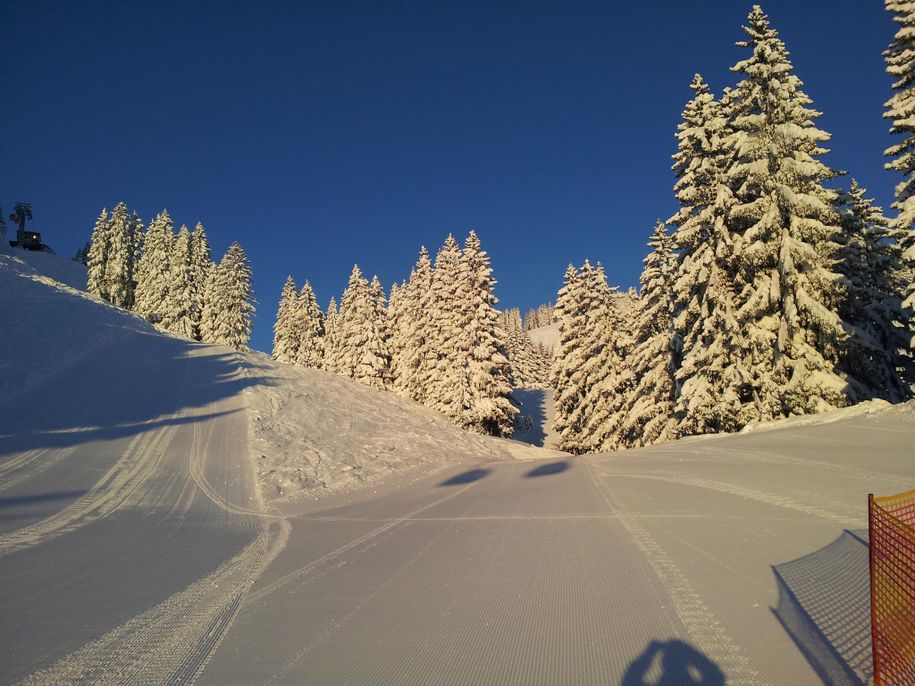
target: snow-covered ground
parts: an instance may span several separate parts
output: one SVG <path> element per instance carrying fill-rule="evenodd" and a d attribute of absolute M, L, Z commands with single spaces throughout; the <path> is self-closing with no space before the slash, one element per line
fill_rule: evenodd
<path fill-rule="evenodd" d="M 867 614 L 866 493 L 889 494 L 915 487 L 915 403 L 888 408 L 877 404 L 755 428 L 741 435 L 696 438 L 623 453 L 577 457 L 463 433 L 421 406 L 325 373 L 278 365 L 268 358 L 162 335 L 142 320 L 81 293 L 83 268 L 59 257 L 0 252 L 0 293 L 4 299 L 0 368 L 0 681 L 42 683 L 419 683 L 462 684 L 651 683 L 768 684 L 866 683 L 870 671 Z"/>
<path fill-rule="evenodd" d="M 554 323 L 546 326 L 529 329 L 527 332 L 533 341 L 537 344 L 542 345 L 554 351 L 558 345 L 559 339 L 559 323 Z"/>

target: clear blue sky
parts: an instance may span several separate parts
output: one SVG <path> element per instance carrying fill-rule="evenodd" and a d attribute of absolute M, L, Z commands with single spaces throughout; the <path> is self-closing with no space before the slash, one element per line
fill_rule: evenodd
<path fill-rule="evenodd" d="M 259 307 L 252 346 L 269 352 L 277 300 L 286 274 L 313 282 L 322 306 L 342 291 L 354 261 L 388 285 L 407 276 L 422 243 L 434 252 L 450 231 L 460 239 L 474 226 L 492 257 L 502 306 L 526 308 L 554 299 L 567 263 L 602 260 L 612 284 L 636 285 L 653 222 L 675 211 L 670 164 L 675 132 L 693 74 L 700 71 L 717 92 L 736 81 L 727 69 L 748 53 L 734 45 L 752 3 L 729 0 L 629 2 L 246 2 L 82 2 L 1 0 L 0 16 L 3 113 L 0 117 L 0 200 L 6 213 L 16 199 L 34 203 L 35 226 L 58 253 L 69 256 L 87 239 L 100 208 L 124 201 L 147 221 L 165 206 L 179 225 L 203 220 L 218 259 L 232 240 L 239 240 L 251 258 Z M 878 0 L 770 0 L 762 5 L 788 46 L 797 71 L 833 139 L 828 164 L 848 171 L 887 207 L 897 178 L 883 169 L 883 151 L 892 141 L 881 112 L 891 90 L 881 57 L 895 26 Z"/>

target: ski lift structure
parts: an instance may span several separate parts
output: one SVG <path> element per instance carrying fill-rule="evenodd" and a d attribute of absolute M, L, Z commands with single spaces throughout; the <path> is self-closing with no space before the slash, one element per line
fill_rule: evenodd
<path fill-rule="evenodd" d="M 10 221 L 17 225 L 17 229 L 16 240 L 9 241 L 10 247 L 19 247 L 27 250 L 44 252 L 54 254 L 53 250 L 42 242 L 40 233 L 26 228 L 27 221 L 32 220 L 32 211 L 30 203 L 20 202 L 16 202 L 14 210 L 9 216 Z"/>

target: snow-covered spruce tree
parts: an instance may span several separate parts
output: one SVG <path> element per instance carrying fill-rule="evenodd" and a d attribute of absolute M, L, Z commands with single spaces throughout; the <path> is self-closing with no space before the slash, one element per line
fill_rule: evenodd
<path fill-rule="evenodd" d="M 635 380 L 628 402 L 627 418 L 622 427 L 621 444 L 630 447 L 644 446 L 674 437 L 675 420 L 673 416 L 676 391 L 675 373 L 679 367 L 681 342 L 673 327 L 673 289 L 674 265 L 673 242 L 663 222 L 658 222 L 648 244 L 653 249 L 645 259 L 640 285 L 638 312 L 634 328 L 634 345 L 627 364 Z"/>
<path fill-rule="evenodd" d="M 192 244 L 191 234 L 187 227 L 182 225 L 174 242 L 168 275 L 168 294 L 159 324 L 163 328 L 182 337 L 193 340 L 195 331 L 192 317 L 193 299 L 192 285 L 193 271 L 191 262 Z"/>
<path fill-rule="evenodd" d="M 849 191 L 839 193 L 837 201 L 843 232 L 837 268 L 845 277 L 840 314 L 849 327 L 849 340 L 844 353 L 843 364 L 860 385 L 855 389 L 860 397 L 877 397 L 895 401 L 905 398 L 911 393 L 905 381 L 909 358 L 899 354 L 908 344 L 901 303 L 905 285 L 900 246 L 896 242 L 881 209 L 873 205 L 873 199 L 864 198 L 866 191 L 852 179 Z"/>
<path fill-rule="evenodd" d="M 802 82 L 793 73 L 787 50 L 759 6 L 754 6 L 744 29 L 749 38 L 737 44 L 752 49 L 752 55 L 731 68 L 744 78 L 728 96 L 731 130 L 727 144 L 736 152 L 726 176 L 736 198 L 729 215 L 730 230 L 741 235 L 738 310 L 745 362 L 754 394 L 751 410 L 759 420 L 824 411 L 850 402 L 848 381 L 837 370 L 846 338 L 843 323 L 837 313 L 840 276 L 830 270 L 837 251 L 838 218 L 831 204 L 831 193 L 822 184 L 837 174 L 817 159 L 827 151 L 820 146 L 830 137 L 813 124 L 819 113 L 808 107 L 812 100 L 801 90 Z"/>
<path fill-rule="evenodd" d="M 601 332 L 600 337 L 603 342 L 596 367 L 597 375 L 583 402 L 587 408 L 583 430 L 591 450 L 603 452 L 618 450 L 625 447 L 623 427 L 628 418 L 629 403 L 637 380 L 630 365 L 630 358 L 634 343 L 633 335 L 638 300 L 635 292 L 619 293 L 608 287 L 601 273 L 600 280 L 601 289 L 607 294 L 595 319 L 595 327 Z"/>
<path fill-rule="evenodd" d="M 108 221 L 108 233 L 110 241 L 105 268 L 105 279 L 109 302 L 125 309 L 131 309 L 134 303 L 137 265 L 140 255 L 140 242 L 142 234 L 142 224 L 135 213 L 130 214 L 126 205 L 122 201 L 114 207 Z"/>
<path fill-rule="evenodd" d="M 495 283 L 489 258 L 475 232 L 471 230 L 465 242 L 461 261 L 465 293 L 461 305 L 466 313 L 463 334 L 467 342 L 464 347 L 467 352 L 466 364 L 469 383 L 470 406 L 465 410 L 462 424 L 467 428 L 480 433 L 504 437 L 511 436 L 515 417 L 518 411 L 511 401 L 510 367 L 505 352 L 505 334 L 499 326 L 500 315 L 495 308 L 497 300 L 494 294 Z"/>
<path fill-rule="evenodd" d="M 431 343 L 433 315 L 432 291 L 433 269 L 427 249 L 423 246 L 406 286 L 400 290 L 398 296 L 396 329 L 392 332 L 392 386 L 396 392 L 422 403 L 426 403 L 431 382 L 431 370 L 436 359 L 430 347 Z"/>
<path fill-rule="evenodd" d="M 297 351 L 294 357 L 295 364 L 316 369 L 321 368 L 324 354 L 324 318 L 317 303 L 316 295 L 307 279 L 298 295 L 298 342 Z"/>
<path fill-rule="evenodd" d="M 274 326 L 273 350 L 272 355 L 274 360 L 293 365 L 297 359 L 301 337 L 301 333 L 298 329 L 300 314 L 300 304 L 298 291 L 291 275 L 288 275 L 284 284 L 279 302 L 277 315 Z"/>
<path fill-rule="evenodd" d="M 95 223 L 90 242 L 90 247 L 87 262 L 87 290 L 90 294 L 95 295 L 105 300 L 109 300 L 109 293 L 106 275 L 108 257 L 111 247 L 111 236 L 108 212 L 103 209 Z"/>
<path fill-rule="evenodd" d="M 201 340 L 200 325 L 203 310 L 206 287 L 210 274 L 214 267 L 211 255 L 211 251 L 202 222 L 198 222 L 191 236 L 192 240 L 191 247 L 191 265 L 192 269 L 191 290 L 191 298 L 192 302 L 191 317 L 194 328 L 194 336 L 195 340 Z"/>
<path fill-rule="evenodd" d="M 378 329 L 375 310 L 375 299 L 368 281 L 364 278 L 357 264 L 353 269 L 346 289 L 343 294 L 339 316 L 335 329 L 335 345 L 333 365 L 336 372 L 370 387 L 384 389 L 387 383 L 389 359 L 381 333 Z"/>
<path fill-rule="evenodd" d="M 137 265 L 137 283 L 135 295 L 134 311 L 153 323 L 159 323 L 163 316 L 168 301 L 170 280 L 169 272 L 174 241 L 173 224 L 167 210 L 162 210 L 149 225 L 144 240 L 143 253 Z"/>
<path fill-rule="evenodd" d="M 893 221 L 894 237 L 901 245 L 906 281 L 902 304 L 910 338 L 909 347 L 915 351 L 915 61 L 911 58 L 915 50 L 915 3 L 910 0 L 886 0 L 886 7 L 899 27 L 892 43 L 884 53 L 888 74 L 894 78 L 893 89 L 897 92 L 887 101 L 884 116 L 892 121 L 891 133 L 900 135 L 904 138 L 886 150 L 885 154 L 892 158 L 885 167 L 903 174 L 903 180 L 895 187 L 895 200 L 892 205 L 899 213 Z M 909 383 L 915 382 L 909 375 Z"/>
<path fill-rule="evenodd" d="M 580 272 L 572 265 L 568 266 L 564 276 L 564 283 L 557 296 L 556 310 L 559 326 L 559 343 L 551 371 L 551 383 L 554 395 L 555 413 L 553 430 L 559 437 L 559 447 L 565 451 L 579 453 L 588 450 L 583 439 L 584 426 L 571 420 L 588 389 L 580 385 L 582 367 L 586 361 L 585 352 L 589 308 L 591 304 L 589 285 L 590 264 L 586 261 Z"/>
<path fill-rule="evenodd" d="M 466 294 L 461 265 L 461 249 L 450 233 L 436 256 L 430 292 L 430 309 L 426 316 L 431 317 L 427 341 L 429 351 L 427 393 L 424 404 L 441 412 L 459 424 L 471 406 L 470 387 L 466 366 L 468 352 L 466 348 L 467 340 L 460 328 L 465 324 L 465 309 L 460 301 Z"/>
<path fill-rule="evenodd" d="M 241 351 L 247 351 L 250 338 L 255 307 L 251 279 L 251 272 L 246 255 L 238 242 L 233 242 L 219 264 L 211 272 L 207 285 L 201 322 L 201 337 L 206 342 L 225 345 Z"/>
<path fill-rule="evenodd" d="M 592 268 L 586 261 L 579 273 L 587 300 L 579 349 L 581 363 L 569 379 L 571 385 L 579 390 L 580 396 L 569 417 L 569 425 L 577 428 L 578 434 L 570 445 L 577 452 L 595 451 L 601 441 L 610 430 L 617 430 L 618 421 L 608 421 L 609 417 L 604 411 L 606 407 L 622 391 L 618 386 L 618 376 L 621 372 L 615 345 L 619 333 L 613 305 L 615 289 L 608 287 L 603 267 L 599 264 Z"/>
<path fill-rule="evenodd" d="M 329 371 L 339 373 L 336 367 L 337 353 L 339 346 L 338 326 L 339 314 L 336 299 L 331 296 L 324 318 L 324 331 L 321 369 Z"/>
<path fill-rule="evenodd" d="M 681 208 L 668 222 L 676 228 L 672 236 L 674 247 L 679 253 L 674 276 L 674 328 L 682 342 L 681 362 L 675 376 L 679 392 L 676 398 L 677 434 L 688 435 L 738 430 L 750 417 L 741 415 L 743 404 L 740 396 L 750 391 L 737 339 L 741 334 L 737 319 L 734 287 L 737 270 L 736 246 L 728 225 L 728 216 L 733 203 L 733 194 L 724 179 L 733 153 L 724 143 L 728 136 L 727 115 L 698 73 L 691 84 L 695 96 L 686 106 L 677 133 L 678 147 L 673 166 L 677 179 L 674 189 Z"/>

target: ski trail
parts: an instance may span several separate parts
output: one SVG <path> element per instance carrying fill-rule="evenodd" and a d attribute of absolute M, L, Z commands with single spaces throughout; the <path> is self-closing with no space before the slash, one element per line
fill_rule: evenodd
<path fill-rule="evenodd" d="M 712 490 L 778 507 L 797 511 L 846 526 L 861 528 L 867 524 L 862 515 L 849 509 L 842 512 L 829 510 L 818 506 L 797 501 L 790 498 L 738 485 L 700 478 L 686 477 L 661 472 L 639 473 L 608 471 L 601 471 L 599 476 L 642 479 L 662 481 Z"/>
<path fill-rule="evenodd" d="M 34 546 L 103 518 L 124 506 L 145 481 L 154 476 L 167 448 L 178 428 L 172 425 L 140 433 L 134 437 L 121 457 L 92 488 L 89 492 L 70 505 L 54 515 L 22 529 L 17 530 L 0 537 L 0 555 L 4 555 L 26 547 Z"/>
<path fill-rule="evenodd" d="M 752 667 L 740 647 L 691 585 L 687 578 L 636 517 L 630 516 L 612 494 L 589 460 L 582 460 L 588 473 L 610 511 L 614 513 L 644 556 L 664 588 L 668 591 L 674 608 L 692 641 L 722 668 L 732 686 L 757 686 L 766 683 Z"/>
<path fill-rule="evenodd" d="M 236 615 L 248 588 L 284 547 L 289 534 L 289 524 L 274 520 L 262 525 L 259 535 L 240 553 L 224 563 L 215 571 L 96 640 L 59 660 L 49 668 L 34 673 L 19 683 L 38 686 L 53 684 L 191 684 L 202 671 Z"/>
<path fill-rule="evenodd" d="M 76 446 L 62 449 L 54 449 L 46 448 L 26 451 L 15 457 L 0 464 L 0 491 L 10 488 L 37 475 L 68 457 L 76 450 Z"/>

